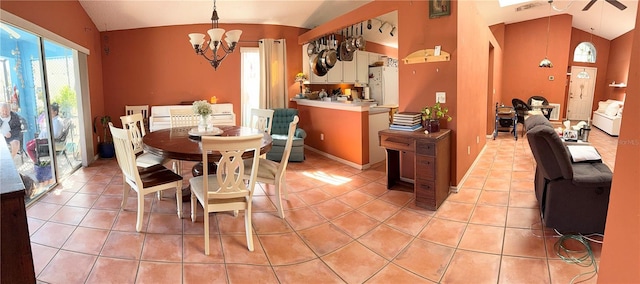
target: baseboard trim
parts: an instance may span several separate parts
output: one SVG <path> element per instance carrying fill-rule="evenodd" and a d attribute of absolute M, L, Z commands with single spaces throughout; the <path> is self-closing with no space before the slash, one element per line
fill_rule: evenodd
<path fill-rule="evenodd" d="M 319 150 L 311 147 L 305 144 L 305 148 L 318 154 L 325 157 L 352 167 L 358 169 L 362 170 L 367 169 L 371 167 L 371 164 L 360 165 L 344 159 L 338 157 Z"/>
<path fill-rule="evenodd" d="M 479 161 L 481 156 L 482 156 L 485 151 L 486 147 L 486 143 L 482 149 L 479 153 L 474 161 L 463 177 L 460 182 L 457 186 L 450 186 L 450 192 L 454 192 L 457 193 L 469 176 L 471 172 L 471 171 L 476 165 Z"/>

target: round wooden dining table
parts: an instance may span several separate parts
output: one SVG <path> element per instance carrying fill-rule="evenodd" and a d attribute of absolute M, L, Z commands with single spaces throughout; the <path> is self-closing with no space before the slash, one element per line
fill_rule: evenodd
<path fill-rule="evenodd" d="M 195 127 L 177 127 L 167 129 L 157 130 L 146 134 L 143 138 L 143 147 L 147 152 L 170 159 L 184 161 L 194 161 L 199 162 L 192 167 L 192 176 L 199 176 L 203 174 L 202 153 L 200 143 L 200 137 L 189 135 L 189 131 Z M 252 128 L 239 126 L 215 126 L 224 131 L 218 136 L 239 136 L 257 134 L 261 131 Z M 272 148 L 272 137 L 265 131 L 260 148 L 260 155 L 267 153 Z M 214 173 L 217 167 L 214 162 L 218 161 L 221 157 L 220 152 L 213 152 L 208 154 L 209 166 L 209 172 Z M 190 187 L 188 186 L 182 189 L 182 198 L 183 202 L 188 202 L 190 194 Z M 248 151 L 243 154 L 243 159 L 252 158 L 255 153 Z M 178 168 L 177 172 L 182 175 L 181 163 L 177 163 Z"/>
<path fill-rule="evenodd" d="M 167 129 L 157 130 L 146 134 L 143 138 L 144 150 L 153 154 L 170 159 L 188 161 L 202 161 L 202 153 L 200 145 L 200 137 L 189 135 L 189 131 L 195 127 L 177 127 Z M 240 126 L 215 126 L 224 131 L 218 136 L 244 136 L 261 133 L 260 131 L 252 128 Z M 264 133 L 264 136 L 261 142 L 260 155 L 264 154 L 270 150 L 272 146 L 272 138 L 268 133 Z M 219 160 L 221 156 L 219 152 L 213 152 L 208 155 L 208 161 L 215 161 Z M 245 152 L 243 158 L 249 158 L 253 157 L 253 152 Z"/>

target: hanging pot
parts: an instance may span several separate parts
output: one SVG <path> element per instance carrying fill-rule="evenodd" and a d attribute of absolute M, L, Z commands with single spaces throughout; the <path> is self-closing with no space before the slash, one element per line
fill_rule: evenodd
<path fill-rule="evenodd" d="M 330 45 L 328 50 L 325 54 L 325 62 L 329 69 L 330 68 L 334 67 L 337 62 L 337 53 L 335 47 L 335 37 L 332 38 L 334 39 L 330 39 Z"/>
<path fill-rule="evenodd" d="M 363 36 L 363 25 L 361 22 L 360 29 L 360 34 L 356 37 L 355 42 L 355 46 L 360 50 L 364 50 L 366 42 Z"/>
<path fill-rule="evenodd" d="M 328 70 L 322 66 L 319 59 L 321 55 L 322 54 L 318 54 L 313 56 L 313 64 L 312 69 L 315 75 L 322 77 L 322 76 L 326 75 L 326 74 Z"/>
<path fill-rule="evenodd" d="M 307 54 L 310 56 L 315 53 L 315 43 L 313 42 L 309 42 L 308 46 L 307 47 Z"/>
<path fill-rule="evenodd" d="M 348 52 L 353 52 L 357 49 L 355 45 L 355 42 L 353 36 L 353 25 L 351 28 L 351 37 L 348 36 L 346 40 L 346 48 Z"/>

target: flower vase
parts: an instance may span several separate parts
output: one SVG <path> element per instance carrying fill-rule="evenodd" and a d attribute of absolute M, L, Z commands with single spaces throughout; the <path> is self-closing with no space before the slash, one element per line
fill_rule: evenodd
<path fill-rule="evenodd" d="M 440 121 L 436 119 L 431 119 L 433 120 L 427 120 L 423 121 L 425 130 L 426 130 L 430 133 L 440 132 Z"/>
<path fill-rule="evenodd" d="M 207 115 L 202 115 L 201 114 L 200 119 L 198 126 L 198 131 L 201 132 L 206 132 L 207 130 Z"/>

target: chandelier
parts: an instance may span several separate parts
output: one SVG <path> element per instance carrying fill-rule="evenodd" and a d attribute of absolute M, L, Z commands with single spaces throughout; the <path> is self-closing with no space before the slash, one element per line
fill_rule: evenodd
<path fill-rule="evenodd" d="M 222 43 L 222 37 L 225 33 L 225 30 L 218 27 L 218 23 L 219 17 L 216 8 L 216 0 L 214 0 L 213 11 L 211 18 L 212 24 L 212 28 L 207 31 L 210 38 L 207 45 L 203 45 L 205 42 L 205 35 L 201 33 L 189 33 L 190 42 L 196 53 L 203 56 L 214 68 L 216 70 L 221 63 L 226 57 L 229 54 L 233 52 L 240 38 L 242 31 L 240 30 L 231 30 L 226 33 L 226 37 L 225 39 L 227 47 Z M 206 56 L 209 48 L 212 52 L 212 57 Z M 221 56 L 217 55 L 219 50 L 221 50 L 225 53 Z"/>

